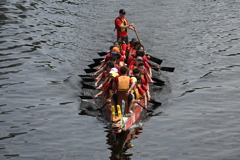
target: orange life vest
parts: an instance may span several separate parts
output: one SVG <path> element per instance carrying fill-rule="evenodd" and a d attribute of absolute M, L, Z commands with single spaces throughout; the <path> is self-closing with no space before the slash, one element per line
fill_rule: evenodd
<path fill-rule="evenodd" d="M 128 76 L 119 76 L 118 79 L 118 90 L 128 90 L 130 87 L 130 77 Z"/>

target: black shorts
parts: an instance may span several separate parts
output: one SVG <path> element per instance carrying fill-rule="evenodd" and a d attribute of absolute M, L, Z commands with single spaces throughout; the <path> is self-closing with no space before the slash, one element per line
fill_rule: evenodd
<path fill-rule="evenodd" d="M 128 43 L 128 36 L 124 37 L 123 36 L 123 40 L 127 45 Z M 118 39 L 120 37 L 117 37 L 117 41 Z"/>

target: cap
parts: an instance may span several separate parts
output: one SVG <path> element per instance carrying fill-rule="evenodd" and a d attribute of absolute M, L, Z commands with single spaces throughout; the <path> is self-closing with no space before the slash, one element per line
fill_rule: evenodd
<path fill-rule="evenodd" d="M 142 60 L 142 57 L 139 56 L 135 59 L 138 60 Z"/>
<path fill-rule="evenodd" d="M 131 42 L 137 42 L 137 39 L 136 38 L 132 38 Z"/>
<path fill-rule="evenodd" d="M 119 12 L 121 14 L 126 14 L 125 10 L 124 9 L 120 9 Z"/>
<path fill-rule="evenodd" d="M 112 54 L 116 54 L 120 52 L 119 48 L 117 47 L 113 47 L 112 51 L 111 52 Z"/>
<path fill-rule="evenodd" d="M 118 73 L 118 69 L 116 68 L 112 68 L 109 73 L 113 74 L 114 73 Z"/>

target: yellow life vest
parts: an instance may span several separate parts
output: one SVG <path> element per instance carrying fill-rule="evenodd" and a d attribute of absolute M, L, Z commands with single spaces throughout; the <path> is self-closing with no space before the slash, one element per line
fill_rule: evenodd
<path fill-rule="evenodd" d="M 118 90 L 128 90 L 130 87 L 130 77 L 128 76 L 119 76 L 118 79 Z"/>
<path fill-rule="evenodd" d="M 127 28 L 120 28 L 120 27 L 116 25 L 116 20 L 119 19 L 122 21 L 121 25 L 123 26 L 127 26 L 128 24 L 127 20 L 124 18 L 122 19 L 119 17 L 115 19 L 115 29 L 117 29 L 119 31 L 123 32 L 127 32 Z"/>

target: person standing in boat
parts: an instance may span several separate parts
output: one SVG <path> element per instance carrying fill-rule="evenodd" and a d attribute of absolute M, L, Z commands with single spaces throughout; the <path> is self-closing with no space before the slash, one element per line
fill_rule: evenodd
<path fill-rule="evenodd" d="M 128 21 L 127 17 L 126 19 L 125 16 L 126 13 L 124 9 L 120 9 L 119 12 L 119 18 L 118 16 L 115 20 L 115 28 L 117 31 L 117 40 L 120 36 L 123 37 L 123 41 L 127 44 L 128 44 L 128 34 L 127 29 L 135 30 L 134 25 L 133 23 L 129 24 Z"/>

